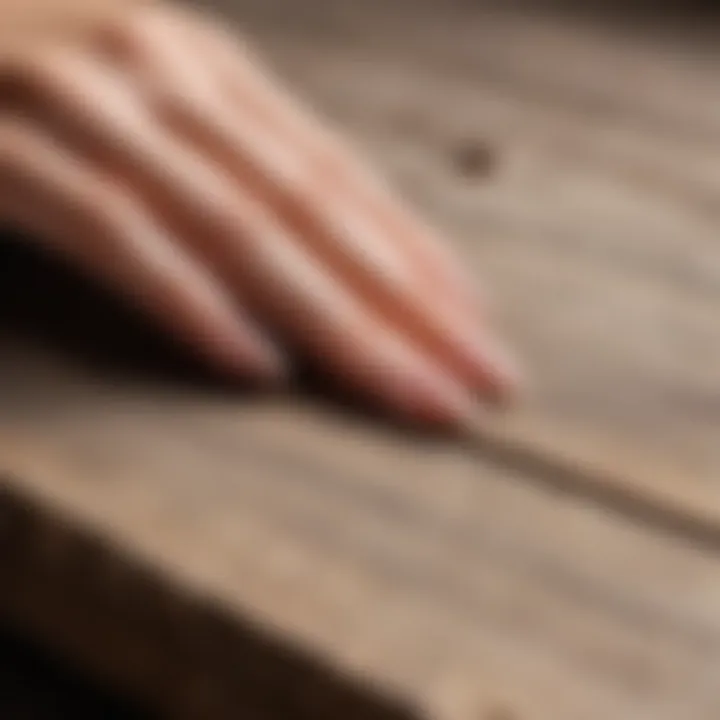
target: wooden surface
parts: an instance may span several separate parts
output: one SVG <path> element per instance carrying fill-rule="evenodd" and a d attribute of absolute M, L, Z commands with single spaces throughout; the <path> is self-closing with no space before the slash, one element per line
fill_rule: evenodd
<path fill-rule="evenodd" d="M 28 642 L 26 637 L 0 628 L 0 716 L 14 720 L 65 720 L 71 717 L 88 717 L 112 720 L 151 720 L 122 698 L 115 697 L 88 681 L 84 673 L 53 656 L 49 656 L 45 646 Z"/>
<path fill-rule="evenodd" d="M 712 54 L 711 30 L 628 26 L 619 15 L 575 16 L 479 3 L 396 0 L 304 0 L 302 16 L 292 0 L 244 0 L 232 6 L 279 70 L 350 134 L 451 237 L 493 297 L 493 312 L 532 369 L 532 388 L 522 408 L 491 423 L 477 444 L 411 438 L 308 397 L 243 398 L 170 375 L 97 362 L 97 348 L 117 360 L 148 338 L 78 289 L 53 290 L 64 281 L 12 249 L 7 251 L 2 294 L 16 329 L 5 332 L 0 360 L 0 463 L 7 476 L 0 502 L 2 609 L 14 622 L 180 717 L 309 717 L 430 717 L 442 720 L 636 720 L 714 720 L 720 711 L 720 266 L 717 239 L 720 222 L 720 57 Z M 95 340 L 94 360 L 56 345 L 83 334 Z M 36 292 L 65 300 L 31 311 L 24 302 Z"/>

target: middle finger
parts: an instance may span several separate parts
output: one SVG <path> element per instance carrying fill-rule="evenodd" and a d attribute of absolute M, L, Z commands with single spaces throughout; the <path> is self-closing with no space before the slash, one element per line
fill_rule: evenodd
<path fill-rule="evenodd" d="M 231 171 L 243 186 L 252 187 L 278 214 L 315 257 L 361 298 L 371 312 L 378 314 L 454 374 L 488 397 L 502 397 L 511 382 L 506 369 L 508 362 L 488 336 L 482 337 L 475 322 L 423 284 L 399 245 L 391 241 L 392 232 L 375 220 L 370 212 L 347 201 L 347 196 L 338 195 L 297 147 L 249 113 L 239 115 L 214 88 L 210 70 L 183 54 L 171 25 L 159 24 L 135 38 L 135 51 L 139 53 L 150 85 L 149 96 L 158 99 L 165 114 L 186 137 Z"/>

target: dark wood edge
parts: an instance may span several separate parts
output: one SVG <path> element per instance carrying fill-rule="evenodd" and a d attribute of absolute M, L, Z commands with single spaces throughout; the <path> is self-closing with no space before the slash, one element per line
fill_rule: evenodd
<path fill-rule="evenodd" d="M 11 625 L 82 668 L 98 680 L 167 716 L 181 720 L 241 718 L 249 720 L 345 718 L 355 720 L 419 720 L 423 715 L 400 700 L 391 698 L 364 679 L 339 672 L 312 652 L 280 637 L 279 633 L 230 612 L 218 602 L 175 586 L 163 573 L 122 552 L 105 539 L 63 517 L 53 509 L 18 490 L 8 478 L 0 479 L 0 612 Z"/>

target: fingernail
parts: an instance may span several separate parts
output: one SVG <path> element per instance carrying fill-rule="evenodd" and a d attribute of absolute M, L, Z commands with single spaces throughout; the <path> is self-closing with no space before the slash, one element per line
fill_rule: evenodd
<path fill-rule="evenodd" d="M 525 384 L 525 375 L 521 370 L 515 354 L 510 351 L 505 344 L 492 335 L 486 335 L 480 342 L 476 342 L 476 355 L 479 378 L 484 387 L 485 392 L 489 393 L 490 399 L 496 402 L 504 402 L 511 401 Z"/>
<path fill-rule="evenodd" d="M 476 404 L 472 409 L 462 420 L 458 428 L 462 436 L 471 439 L 483 436 L 487 427 L 493 420 L 492 414 L 485 405 Z"/>
<path fill-rule="evenodd" d="M 422 391 L 415 394 L 415 404 L 416 416 L 428 427 L 447 430 L 453 432 L 459 431 L 477 414 L 477 403 L 473 396 L 472 392 L 452 378 L 438 372 L 432 380 L 423 384 Z"/>
<path fill-rule="evenodd" d="M 273 347 L 263 342 L 258 343 L 250 347 L 245 342 L 229 339 L 217 345 L 214 359 L 221 365 L 221 369 L 233 375 L 260 381 L 264 384 L 275 385 L 288 381 L 290 374 L 289 366 L 282 354 Z"/>

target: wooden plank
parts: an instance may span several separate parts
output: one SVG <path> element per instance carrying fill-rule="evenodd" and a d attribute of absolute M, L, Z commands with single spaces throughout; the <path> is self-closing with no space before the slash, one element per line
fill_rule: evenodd
<path fill-rule="evenodd" d="M 719 90 L 710 82 L 717 67 L 710 60 L 612 36 L 559 19 L 536 20 L 491 6 L 431 2 L 315 0 L 304 5 L 304 21 L 283 0 L 245 0 L 237 10 L 282 71 L 342 125 L 458 243 L 459 249 L 491 288 L 497 316 L 526 357 L 535 382 L 524 408 L 485 427 L 481 445 L 420 441 L 346 417 L 309 399 L 245 400 L 182 383 L 115 372 L 6 332 L 0 345 L 0 469 L 7 473 L 0 502 L 2 612 L 179 717 L 288 717 L 424 717 L 464 720 L 480 718 L 705 720 L 716 717 L 720 659 L 719 469 L 717 390 L 720 386 L 719 279 L 715 245 Z M 466 142 L 487 144 L 498 160 L 490 177 L 473 179 L 458 171 L 453 158 Z M 20 265 L 7 264 L 6 306 L 24 296 L 7 288 Z M 38 275 L 13 286 L 49 287 Z"/>
<path fill-rule="evenodd" d="M 278 632 L 289 643 L 309 648 L 359 680 L 367 676 L 386 694 L 432 710 L 431 717 L 474 717 L 499 705 L 523 716 L 565 718 L 637 717 L 700 718 L 714 706 L 720 634 L 717 600 L 720 580 L 716 558 L 564 496 L 519 483 L 515 475 L 447 446 L 424 446 L 306 408 L 291 409 L 284 403 L 245 408 L 227 400 L 119 387 L 114 393 L 89 381 L 82 392 L 82 376 L 63 382 L 60 372 L 42 390 L 54 413 L 3 429 L 3 456 L 16 478 L 10 489 L 112 546 L 93 546 L 84 576 L 71 541 L 63 554 L 62 532 L 43 522 L 25 544 L 24 568 L 57 563 L 53 577 L 71 576 L 85 585 L 84 603 L 105 609 L 101 600 L 124 590 L 132 608 L 136 569 L 125 582 L 110 560 L 111 551 L 150 570 L 169 598 L 145 606 L 150 618 L 124 617 L 123 637 L 137 633 L 190 596 L 198 604 L 182 613 L 172 632 L 180 644 L 192 642 L 203 604 L 225 608 L 235 619 Z M 189 653 L 173 663 L 157 661 L 168 672 L 191 677 L 199 656 Z M 212 697 L 243 681 L 226 670 Z"/>
<path fill-rule="evenodd" d="M 434 710 L 433 717 L 472 717 L 497 705 L 537 717 L 638 717 L 648 707 L 672 717 L 701 717 L 714 701 L 718 650 L 718 562 L 712 557 L 576 502 L 517 484 L 515 476 L 446 447 L 423 447 L 305 409 L 274 407 L 238 408 L 233 402 L 120 390 L 115 396 L 97 387 L 84 393 L 71 385 L 54 397 L 49 387 L 44 397 L 56 406 L 39 443 L 36 423 L 4 432 L 3 456 L 16 473 L 15 490 L 111 542 L 120 554 L 150 567 L 171 588 L 178 588 L 309 647 L 359 679 L 368 674 L 388 693 Z M 112 595 L 123 582 L 113 582 L 113 566 L 101 547 L 86 572 L 100 573 L 98 594 Z M 30 549 L 30 555 L 57 552 L 53 539 Z M 189 611 L 179 635 L 193 635 L 194 614 Z M 195 670 L 191 654 L 186 667 L 173 666 L 178 673 Z M 356 472 L 347 472 L 348 457 L 356 458 Z M 123 627 L 138 628 L 131 615 Z M 66 563 L 78 563 L 69 550 Z"/>

